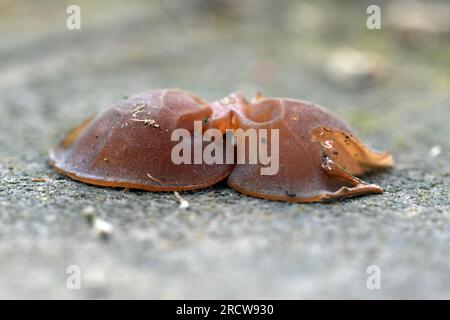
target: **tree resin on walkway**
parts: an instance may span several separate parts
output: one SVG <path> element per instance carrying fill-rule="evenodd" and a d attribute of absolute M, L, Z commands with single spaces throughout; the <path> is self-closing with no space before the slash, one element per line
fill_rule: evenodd
<path fill-rule="evenodd" d="M 209 103 L 189 92 L 176 89 L 164 89 L 152 91 L 134 96 L 113 106 L 93 119 L 88 119 L 69 133 L 67 137 L 50 152 L 50 163 L 57 171 L 76 180 L 95 185 L 154 191 L 178 191 L 204 188 L 225 180 L 231 188 L 248 195 L 269 199 L 296 202 L 310 202 L 330 200 L 359 195 L 383 192 L 382 187 L 367 183 L 356 177 L 370 171 L 392 167 L 393 160 L 390 154 L 373 152 L 355 137 L 347 125 L 323 108 L 310 103 L 292 99 L 257 97 L 249 102 L 241 93 L 234 93 L 216 102 Z M 182 146 L 179 138 L 174 138 L 180 130 L 185 133 Z M 233 143 L 226 142 L 233 138 Z"/>

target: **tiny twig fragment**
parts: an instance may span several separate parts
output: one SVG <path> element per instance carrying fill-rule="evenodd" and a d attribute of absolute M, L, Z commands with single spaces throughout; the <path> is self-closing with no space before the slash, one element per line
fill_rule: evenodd
<path fill-rule="evenodd" d="M 130 119 L 130 121 L 139 122 L 145 123 L 143 124 L 149 126 L 153 127 L 158 128 L 159 126 L 154 119 Z"/>
<path fill-rule="evenodd" d="M 146 173 L 147 177 L 154 181 L 158 183 L 161 183 L 162 181 L 158 179 L 153 177 L 151 174 L 147 173 L 147 175 Z"/>
<path fill-rule="evenodd" d="M 131 113 L 134 115 L 140 112 L 143 112 L 143 110 L 142 110 L 145 106 L 145 104 L 138 104 L 140 105 L 136 105 L 136 106 L 132 111 Z"/>
<path fill-rule="evenodd" d="M 189 206 L 189 202 L 183 198 L 181 196 L 177 191 L 174 191 L 174 194 L 179 203 L 179 208 L 182 209 L 187 209 Z"/>

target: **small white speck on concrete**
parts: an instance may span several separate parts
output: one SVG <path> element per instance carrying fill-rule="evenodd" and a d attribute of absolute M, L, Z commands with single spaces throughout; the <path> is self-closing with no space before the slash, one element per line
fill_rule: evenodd
<path fill-rule="evenodd" d="M 88 223 L 91 225 L 93 224 L 95 210 L 94 207 L 90 206 L 88 206 L 83 209 L 83 213 Z"/>
<path fill-rule="evenodd" d="M 109 222 L 105 220 L 97 218 L 95 218 L 93 224 L 93 229 L 94 235 L 100 238 L 105 239 L 109 239 L 112 234 L 114 230 L 114 226 Z"/>
<path fill-rule="evenodd" d="M 429 153 L 432 158 L 435 158 L 441 154 L 442 150 L 442 148 L 438 145 L 433 146 L 430 150 Z"/>

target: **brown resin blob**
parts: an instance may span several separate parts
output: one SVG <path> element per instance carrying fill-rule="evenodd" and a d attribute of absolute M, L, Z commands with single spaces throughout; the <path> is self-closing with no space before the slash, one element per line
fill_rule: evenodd
<path fill-rule="evenodd" d="M 185 91 L 171 89 L 155 91 L 135 96 L 110 108 L 92 120 L 87 120 L 71 132 L 66 139 L 50 152 L 50 164 L 60 172 L 74 179 L 87 183 L 103 186 L 132 188 L 153 191 L 189 190 L 210 186 L 226 178 L 232 170 L 233 165 L 182 164 L 176 165 L 171 160 L 172 148 L 179 142 L 171 140 L 172 130 L 183 127 L 193 133 L 193 121 L 206 119 L 212 112 L 211 107 L 203 100 Z"/>
<path fill-rule="evenodd" d="M 309 103 L 296 100 L 258 97 L 252 101 L 247 101 L 241 93 L 234 93 L 219 101 L 210 104 L 188 92 L 174 89 L 165 89 L 136 96 L 109 109 L 92 120 L 87 120 L 69 134 L 50 154 L 50 163 L 60 172 L 74 179 L 101 186 L 133 188 L 154 191 L 184 190 L 202 188 L 212 185 L 227 177 L 229 186 L 242 193 L 263 198 L 296 202 L 308 202 L 329 200 L 357 195 L 383 192 L 379 186 L 367 183 L 355 177 L 373 170 L 391 167 L 394 163 L 389 153 L 377 153 L 370 150 L 351 134 L 351 130 L 346 124 L 324 109 Z M 172 149 L 179 142 L 170 140 L 174 129 L 185 128 L 194 135 L 194 121 L 202 121 L 204 130 L 211 128 L 219 129 L 225 136 L 227 130 L 267 129 L 268 136 L 261 141 L 271 153 L 271 129 L 276 129 L 279 136 L 279 158 L 278 171 L 272 175 L 261 175 L 261 169 L 266 166 L 259 163 L 229 164 L 174 164 L 171 158 Z M 245 155 L 249 155 L 248 142 L 245 146 Z M 210 142 L 203 142 L 203 148 Z"/>
<path fill-rule="evenodd" d="M 228 179 L 229 186 L 237 191 L 250 195 L 270 199 L 297 202 L 314 202 L 371 193 L 380 193 L 384 191 L 379 186 L 367 183 L 353 176 L 362 174 L 376 169 L 390 167 L 394 164 L 391 155 L 387 153 L 377 153 L 370 150 L 351 134 L 350 129 L 346 124 L 324 109 L 309 103 L 291 99 L 263 98 L 259 96 L 249 103 L 241 93 L 235 93 L 214 104 L 216 110 L 220 110 L 214 124 L 220 128 L 234 126 L 240 128 L 279 129 L 279 172 L 274 175 L 260 175 L 261 165 L 237 164 Z M 270 148 L 271 139 L 267 137 L 266 142 Z M 224 109 L 224 103 L 229 106 Z"/>

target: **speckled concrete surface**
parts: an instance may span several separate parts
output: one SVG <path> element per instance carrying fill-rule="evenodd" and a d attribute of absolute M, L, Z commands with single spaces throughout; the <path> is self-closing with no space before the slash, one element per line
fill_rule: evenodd
<path fill-rule="evenodd" d="M 198 1 L 190 0 L 179 6 L 173 1 L 127 4 L 111 1 L 82 2 L 82 30 L 69 32 L 65 27 L 67 3 L 57 1 L 29 2 L 2 1 L 0 8 L 0 298 L 401 298 L 450 298 L 450 218 L 449 203 L 450 43 L 448 34 L 433 34 L 408 40 L 392 26 L 371 32 L 365 28 L 365 5 L 344 1 L 341 7 L 323 2 L 294 2 L 281 5 L 267 1 L 226 4 L 200 5 Z M 385 193 L 326 204 L 290 204 L 246 197 L 220 185 L 200 191 L 181 193 L 190 203 L 189 210 L 180 210 L 173 194 L 118 190 L 84 185 L 57 174 L 47 166 L 47 151 L 72 127 L 84 118 L 131 94 L 159 87 L 181 87 L 213 100 L 239 88 L 249 95 L 261 90 L 267 96 L 285 96 L 309 100 L 326 106 L 351 124 L 365 142 L 376 148 L 392 150 L 396 161 L 396 169 L 364 178 L 385 188 Z M 336 82 L 324 66 L 338 47 L 348 47 L 379 55 L 384 75 L 377 80 L 362 81 L 351 78 Z M 111 238 L 105 242 L 94 235 L 82 211 L 91 205 L 97 215 L 115 226 Z M 366 269 L 370 264 L 381 267 L 381 290 L 368 290 Z M 68 265 L 78 265 L 81 269 L 81 290 L 69 290 L 66 286 Z M 46 182 L 33 182 L 33 178 L 46 178 Z"/>

